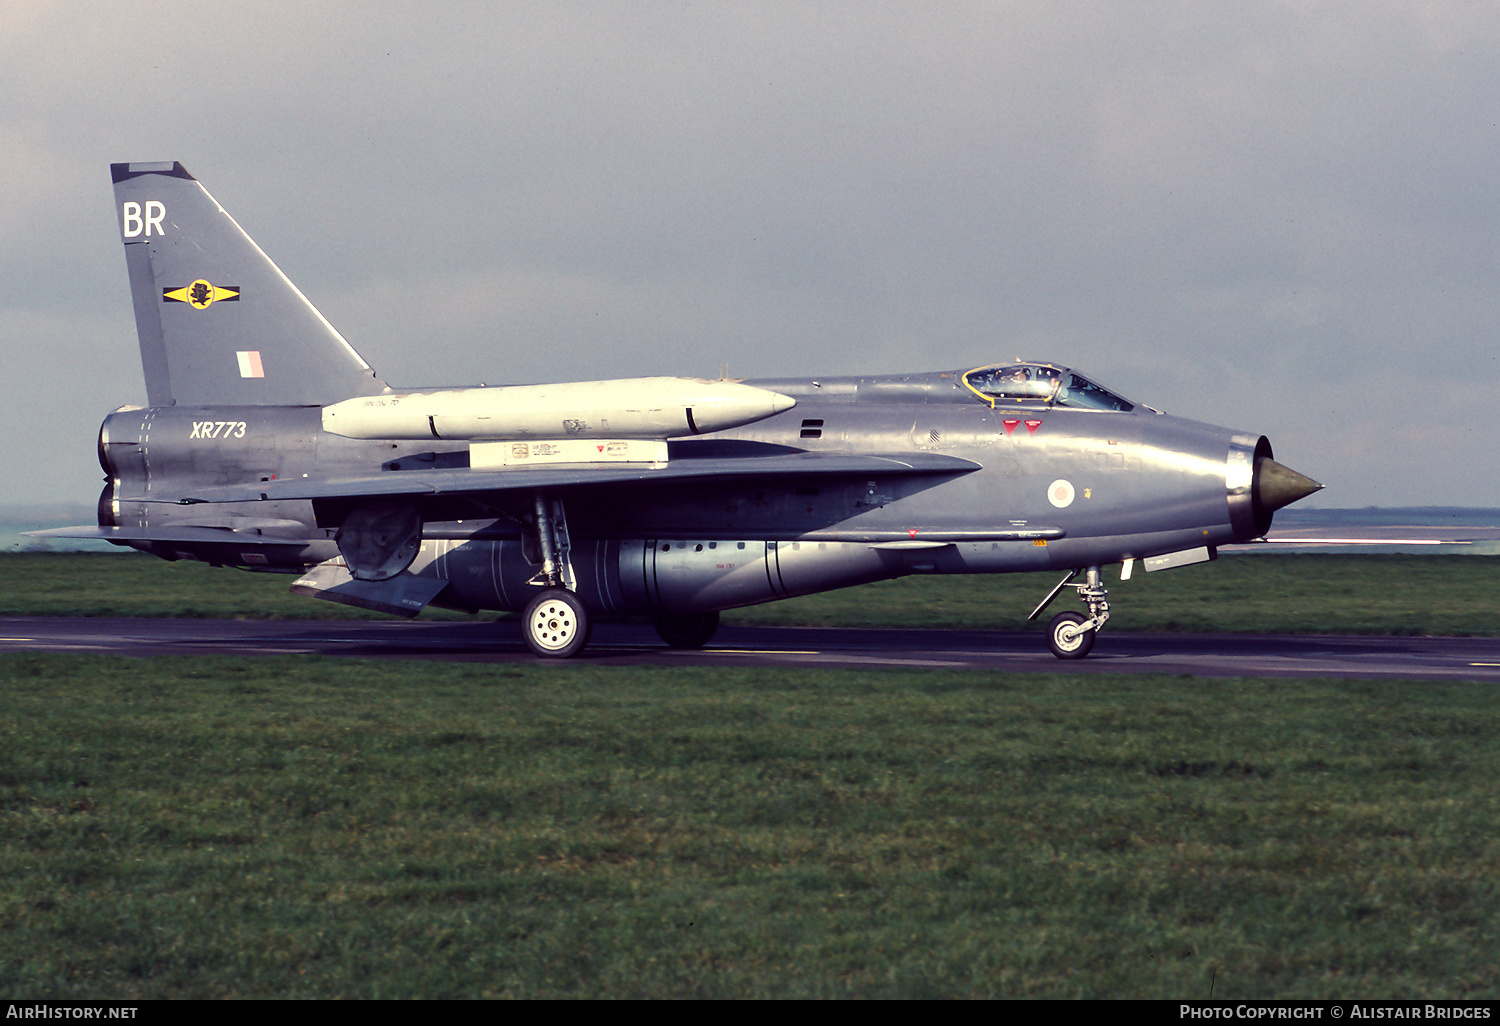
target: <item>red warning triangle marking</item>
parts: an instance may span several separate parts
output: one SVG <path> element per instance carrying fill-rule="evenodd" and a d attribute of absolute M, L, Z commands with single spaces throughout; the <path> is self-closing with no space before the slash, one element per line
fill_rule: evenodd
<path fill-rule="evenodd" d="M 1025 423 L 1029 433 L 1034 434 L 1042 425 L 1043 421 L 1039 420 L 1027 420 Z"/>
<path fill-rule="evenodd" d="M 915 538 L 918 533 L 918 529 L 912 528 L 908 530 L 908 534 L 910 538 Z"/>
<path fill-rule="evenodd" d="M 596 449 L 601 453 L 604 449 L 604 444 L 600 444 L 596 446 Z"/>
<path fill-rule="evenodd" d="M 1003 421 L 1006 434 L 1011 434 L 1014 430 L 1021 422 L 1015 419 L 1007 419 Z"/>

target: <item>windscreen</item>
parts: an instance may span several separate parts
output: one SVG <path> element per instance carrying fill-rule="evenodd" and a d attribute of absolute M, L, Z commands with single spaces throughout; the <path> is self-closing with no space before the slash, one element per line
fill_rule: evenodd
<path fill-rule="evenodd" d="M 1133 404 L 1076 373 L 1069 373 L 1067 382 L 1058 394 L 1056 404 L 1077 408 L 1130 412 L 1133 408 Z"/>

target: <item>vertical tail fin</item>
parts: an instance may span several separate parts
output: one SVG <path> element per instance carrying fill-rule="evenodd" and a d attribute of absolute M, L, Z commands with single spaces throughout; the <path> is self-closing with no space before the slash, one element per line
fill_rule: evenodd
<path fill-rule="evenodd" d="M 179 162 L 111 164 L 111 171 L 125 252 L 150 405 L 322 405 L 387 390 L 374 371 Z"/>

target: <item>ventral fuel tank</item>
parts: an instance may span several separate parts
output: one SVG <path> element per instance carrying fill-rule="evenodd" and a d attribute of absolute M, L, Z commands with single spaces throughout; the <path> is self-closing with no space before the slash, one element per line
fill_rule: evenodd
<path fill-rule="evenodd" d="M 406 439 L 501 440 L 537 438 L 664 438 L 712 432 L 757 421 L 792 408 L 796 400 L 776 392 L 736 382 L 674 377 L 644 378 L 520 386 L 482 387 L 360 396 L 322 408 L 322 429 L 346 437 L 366 439 Z"/>

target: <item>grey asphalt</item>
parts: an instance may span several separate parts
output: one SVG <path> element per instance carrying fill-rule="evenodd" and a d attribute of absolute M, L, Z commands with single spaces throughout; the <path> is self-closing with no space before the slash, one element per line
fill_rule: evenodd
<path fill-rule="evenodd" d="M 1008 631 L 885 630 L 781 627 L 724 627 L 705 650 L 673 650 L 662 645 L 649 625 L 599 624 L 583 660 L 597 665 L 840 667 L 989 670 L 1010 672 L 1159 673 L 1222 677 L 1246 676 L 1363 678 L 1500 682 L 1500 638 L 1445 638 L 1216 634 L 1148 634 L 1105 631 L 1085 661 L 1055 660 L 1039 634 Z M 0 652 L 32 651 L 105 653 L 123 656 L 218 654 L 248 657 L 306 653 L 367 658 L 432 659 L 484 662 L 537 662 L 521 640 L 518 626 L 509 622 L 283 621 L 57 617 L 53 618 L 0 618 Z"/>

